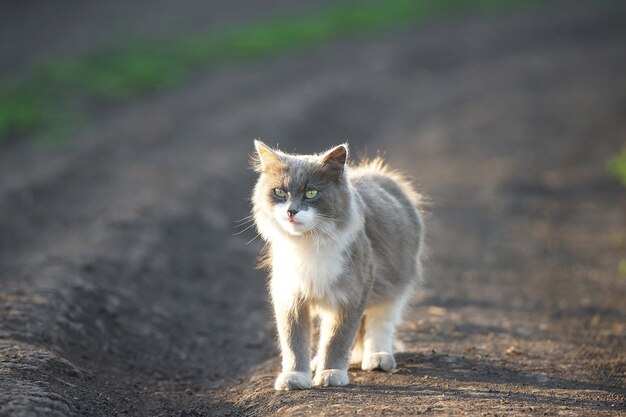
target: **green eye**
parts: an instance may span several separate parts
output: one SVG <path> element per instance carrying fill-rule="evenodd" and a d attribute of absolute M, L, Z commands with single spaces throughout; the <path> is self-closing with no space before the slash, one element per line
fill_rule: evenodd
<path fill-rule="evenodd" d="M 317 196 L 318 192 L 318 191 L 314 189 L 310 189 L 305 192 L 305 198 L 310 199 L 311 199 Z"/>
<path fill-rule="evenodd" d="M 282 198 L 286 197 L 286 193 L 283 189 L 279 188 L 275 188 L 273 191 L 276 196 Z"/>

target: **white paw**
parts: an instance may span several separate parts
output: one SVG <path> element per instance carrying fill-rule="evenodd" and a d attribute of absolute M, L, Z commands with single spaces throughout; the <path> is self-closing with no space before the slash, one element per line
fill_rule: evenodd
<path fill-rule="evenodd" d="M 396 364 L 394 357 L 392 353 L 384 352 L 377 352 L 364 356 L 362 364 L 362 369 L 368 371 L 379 369 L 383 371 L 388 372 L 395 368 Z"/>
<path fill-rule="evenodd" d="M 282 372 L 277 378 L 274 385 L 275 390 L 294 390 L 307 389 L 311 388 L 312 384 L 311 377 L 305 373 L 294 371 L 289 372 Z"/>
<path fill-rule="evenodd" d="M 349 379 L 348 375 L 347 370 L 335 369 L 326 369 L 316 374 L 314 381 L 314 386 L 344 386 L 349 383 Z"/>

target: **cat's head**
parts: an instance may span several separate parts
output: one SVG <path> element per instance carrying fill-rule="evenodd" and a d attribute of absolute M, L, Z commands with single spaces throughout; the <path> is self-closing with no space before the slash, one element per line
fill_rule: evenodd
<path fill-rule="evenodd" d="M 324 153 L 311 155 L 293 155 L 272 149 L 260 141 L 255 141 L 256 153 L 253 159 L 253 168 L 260 174 L 253 195 L 253 210 L 259 230 L 265 239 L 270 239 L 276 232 L 293 236 L 310 236 L 314 237 L 332 234 L 346 222 L 350 203 L 350 191 L 345 169 L 348 152 L 347 144 L 339 145 Z"/>

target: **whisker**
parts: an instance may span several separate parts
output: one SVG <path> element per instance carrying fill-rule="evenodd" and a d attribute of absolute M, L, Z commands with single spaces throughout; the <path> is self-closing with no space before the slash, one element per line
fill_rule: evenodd
<path fill-rule="evenodd" d="M 232 234 L 234 236 L 235 236 L 239 235 L 243 233 L 249 229 L 255 226 L 254 224 L 250 224 L 244 229 Z"/>
<path fill-rule="evenodd" d="M 318 227 L 319 225 L 317 220 L 314 220 L 312 227 L 312 231 L 314 238 L 316 246 L 316 251 L 319 252 L 319 242 L 321 237 L 319 233 Z"/>
<path fill-rule="evenodd" d="M 253 216 L 252 214 L 249 215 L 244 217 L 238 220 L 235 220 L 234 223 L 238 223 L 250 220 Z"/>
<path fill-rule="evenodd" d="M 261 234 L 260 233 L 258 234 L 253 238 L 244 245 L 247 245 L 251 243 L 258 238 Z"/>
<path fill-rule="evenodd" d="M 253 222 L 253 219 L 251 219 L 245 222 L 243 222 L 239 224 L 234 225 L 233 227 L 236 228 L 242 227 L 247 225 Z"/>

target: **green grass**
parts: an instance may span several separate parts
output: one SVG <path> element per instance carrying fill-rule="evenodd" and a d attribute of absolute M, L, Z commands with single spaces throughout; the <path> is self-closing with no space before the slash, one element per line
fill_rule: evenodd
<path fill-rule="evenodd" d="M 610 175 L 620 181 L 623 186 L 626 187 L 626 147 L 621 153 L 618 153 L 609 158 L 606 165 L 608 171 Z"/>
<path fill-rule="evenodd" d="M 82 109 L 87 102 L 126 100 L 181 83 L 193 72 L 202 69 L 261 58 L 319 45 L 341 37 L 379 32 L 428 20 L 469 12 L 495 11 L 530 3 L 518 0 L 378 0 L 364 3 L 343 4 L 326 8 L 311 14 L 282 17 L 197 36 L 190 36 L 159 43 L 138 42 L 118 48 L 94 51 L 77 59 L 50 63 L 37 69 L 20 81 L 0 85 L 0 142 L 9 135 L 41 134 L 52 141 L 65 139 L 86 115 Z"/>

